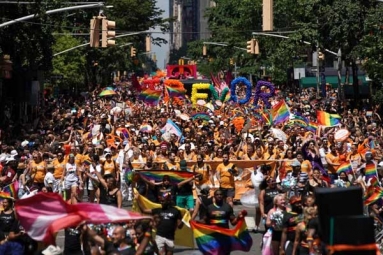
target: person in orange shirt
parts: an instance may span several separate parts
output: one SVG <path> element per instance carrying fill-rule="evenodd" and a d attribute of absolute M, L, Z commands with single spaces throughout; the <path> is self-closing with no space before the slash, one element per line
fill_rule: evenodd
<path fill-rule="evenodd" d="M 309 160 L 304 160 L 303 154 L 300 152 L 299 151 L 296 155 L 296 159 L 301 163 L 301 172 L 307 173 L 310 177 L 311 176 L 312 166 Z"/>
<path fill-rule="evenodd" d="M 331 182 L 330 184 L 334 184 L 334 181 L 339 178 L 336 172 L 340 165 L 340 159 L 335 145 L 331 145 L 330 148 L 330 153 L 327 154 L 325 158 L 328 165 L 328 171 Z"/>
<path fill-rule="evenodd" d="M 44 185 L 44 180 L 47 170 L 46 168 L 46 164 L 45 160 L 44 162 L 40 153 L 34 153 L 33 155 L 33 159 L 30 164 L 31 176 L 31 178 L 33 182 L 33 186 L 39 190 L 40 192 Z"/>
<path fill-rule="evenodd" d="M 220 184 L 220 189 L 222 192 L 224 197 L 225 197 L 228 204 L 233 207 L 233 201 L 235 194 L 235 188 L 234 177 L 238 175 L 238 172 L 235 165 L 234 164 L 229 162 L 229 153 L 225 152 L 223 155 L 223 162 L 218 165 L 216 169 L 216 176 Z"/>
<path fill-rule="evenodd" d="M 167 170 L 175 171 L 179 171 L 181 170 L 180 165 L 180 164 L 175 161 L 176 157 L 176 154 L 173 152 L 171 152 L 169 156 L 169 160 L 164 164 L 164 169 Z"/>
<path fill-rule="evenodd" d="M 108 151 L 105 155 L 106 160 L 105 161 L 103 164 L 103 171 L 104 175 L 110 174 L 114 176 L 118 182 L 119 178 L 119 170 L 118 163 L 117 163 L 113 160 L 112 159 L 112 154 L 109 152 Z"/>
<path fill-rule="evenodd" d="M 53 175 L 57 182 L 59 182 L 62 176 L 66 163 L 66 162 L 64 159 L 64 157 L 63 152 L 59 151 L 57 154 L 57 158 L 55 158 L 52 162 L 52 166 L 53 164 L 54 170 Z"/>

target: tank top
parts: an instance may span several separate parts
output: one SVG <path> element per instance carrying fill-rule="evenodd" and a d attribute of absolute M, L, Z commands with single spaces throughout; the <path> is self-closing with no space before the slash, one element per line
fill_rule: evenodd
<path fill-rule="evenodd" d="M 117 195 L 116 195 L 119 190 L 118 188 L 114 193 L 110 194 L 109 190 L 102 186 L 100 188 L 100 204 L 110 205 L 117 206 Z"/>
<path fill-rule="evenodd" d="M 43 161 L 39 162 L 41 163 L 35 163 L 33 160 L 32 165 L 32 169 L 34 169 L 33 174 L 34 172 L 34 177 L 33 182 L 36 183 L 44 183 L 44 180 L 46 172 L 46 163 Z"/>
<path fill-rule="evenodd" d="M 67 163 L 65 167 L 66 167 L 66 181 L 78 181 L 77 171 L 77 167 L 75 163 L 74 164 L 68 163 Z"/>
<path fill-rule="evenodd" d="M 0 216 L 0 228 L 3 233 L 7 234 L 10 232 L 15 221 L 15 215 L 13 210 L 11 213 L 7 214 L 3 211 L 1 211 Z"/>
<path fill-rule="evenodd" d="M 201 185 L 209 181 L 209 170 L 210 170 L 207 164 L 204 163 L 202 167 L 198 167 L 198 164 L 194 165 L 193 170 L 193 172 L 197 173 L 202 175 L 202 179 L 201 181 L 197 180 L 195 180 L 196 185 Z"/>
<path fill-rule="evenodd" d="M 105 161 L 103 166 L 104 170 L 104 174 L 115 174 L 115 165 L 116 163 L 112 160 L 111 162 Z"/>
<path fill-rule="evenodd" d="M 279 191 L 275 188 L 269 189 L 271 188 L 267 188 L 265 189 L 264 200 L 264 213 L 266 214 L 272 209 L 274 205 L 273 204 L 273 200 L 275 196 L 279 194 Z"/>

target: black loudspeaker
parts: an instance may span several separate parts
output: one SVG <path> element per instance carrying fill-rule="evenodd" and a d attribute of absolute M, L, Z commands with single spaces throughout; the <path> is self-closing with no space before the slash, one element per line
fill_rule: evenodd
<path fill-rule="evenodd" d="M 319 188 L 315 189 L 315 197 L 316 203 L 318 207 L 319 227 L 319 235 L 321 239 L 324 243 L 329 244 L 330 238 L 330 219 L 334 217 L 359 216 L 363 216 L 363 198 L 362 200 L 363 193 L 362 189 L 358 187 L 350 187 L 348 188 Z M 354 229 L 350 231 L 355 232 Z"/>

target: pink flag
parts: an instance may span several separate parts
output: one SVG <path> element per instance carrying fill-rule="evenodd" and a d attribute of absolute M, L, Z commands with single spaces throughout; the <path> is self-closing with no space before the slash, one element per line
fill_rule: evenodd
<path fill-rule="evenodd" d="M 52 193 L 40 193 L 34 196 L 16 201 L 16 212 L 21 224 L 31 238 L 37 241 L 42 241 L 48 244 L 55 244 L 55 239 L 54 234 L 60 230 L 69 227 L 75 227 L 83 221 L 96 224 L 114 222 L 124 222 L 130 220 L 137 220 L 151 217 L 147 216 L 143 216 L 138 213 L 128 211 L 111 206 L 98 204 L 86 203 L 81 203 L 73 205 L 67 204 L 58 194 Z"/>

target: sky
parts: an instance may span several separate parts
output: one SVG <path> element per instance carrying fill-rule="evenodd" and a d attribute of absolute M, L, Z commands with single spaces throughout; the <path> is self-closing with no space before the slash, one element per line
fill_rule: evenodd
<path fill-rule="evenodd" d="M 169 51 L 169 42 L 168 44 L 164 44 L 160 46 L 152 45 L 152 50 L 156 55 L 158 68 L 163 69 L 165 68 L 165 64 L 166 58 Z M 167 18 L 169 15 L 169 1 L 165 0 L 157 0 L 156 6 L 165 11 L 162 16 Z M 168 42 L 169 40 L 169 34 L 163 34 L 159 33 L 154 35 L 157 37 L 160 37 L 165 38 Z M 158 29 L 154 29 L 153 31 L 160 31 L 159 27 Z"/>

